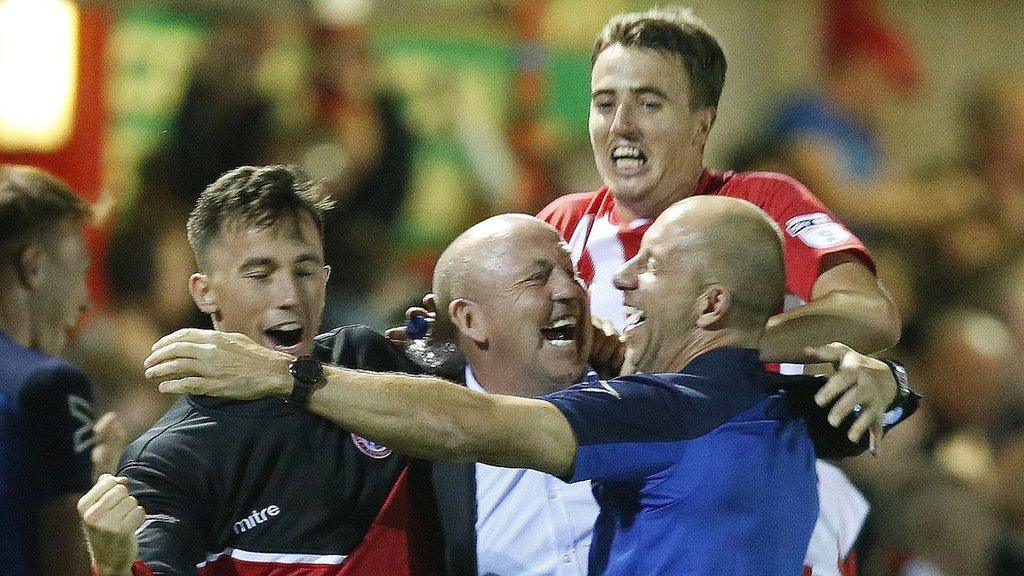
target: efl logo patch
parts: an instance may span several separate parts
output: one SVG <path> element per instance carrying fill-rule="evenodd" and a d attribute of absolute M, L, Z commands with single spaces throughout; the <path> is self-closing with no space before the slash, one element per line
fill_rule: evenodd
<path fill-rule="evenodd" d="M 367 439 L 352 433 L 351 436 L 354 444 L 360 451 L 371 458 L 380 459 L 386 458 L 388 456 L 392 453 L 391 449 L 371 441 Z"/>
<path fill-rule="evenodd" d="M 797 216 L 790 219 L 786 222 L 786 232 L 792 237 L 798 238 L 808 246 L 817 249 L 830 248 L 841 244 L 851 239 L 851 234 L 840 224 L 832 220 L 827 214 L 821 212 Z"/>

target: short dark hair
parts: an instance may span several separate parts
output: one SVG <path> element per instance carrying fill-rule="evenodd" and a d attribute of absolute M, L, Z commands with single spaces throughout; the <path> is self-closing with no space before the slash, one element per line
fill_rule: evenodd
<path fill-rule="evenodd" d="M 35 167 L 20 165 L 0 165 L 0 255 L 5 266 L 10 257 L 28 245 L 35 242 L 47 244 L 57 226 L 65 222 L 80 224 L 89 220 L 92 214 L 91 206 L 75 194 L 67 184 L 48 173 Z"/>
<path fill-rule="evenodd" d="M 312 218 L 323 241 L 323 213 L 332 207 L 333 203 L 325 194 L 321 185 L 310 180 L 297 166 L 273 165 L 261 167 L 244 166 L 228 171 L 206 188 L 200 196 L 187 222 L 187 236 L 199 267 L 204 267 L 209 247 L 220 235 L 225 224 L 230 222 L 244 226 L 261 228 L 270 227 L 283 217 L 294 217 L 303 212 Z"/>
<path fill-rule="evenodd" d="M 695 16 L 689 8 L 655 8 L 645 12 L 623 13 L 612 17 L 597 37 L 592 54 L 592 65 L 604 49 L 615 44 L 630 47 L 646 48 L 677 55 L 681 58 L 688 75 L 692 110 L 703 108 L 717 107 L 724 84 L 727 65 L 726 57 L 719 43 L 703 21 Z"/>

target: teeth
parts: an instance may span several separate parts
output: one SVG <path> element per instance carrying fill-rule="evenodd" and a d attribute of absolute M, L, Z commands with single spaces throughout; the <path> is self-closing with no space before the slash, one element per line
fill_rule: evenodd
<path fill-rule="evenodd" d="M 639 148 L 626 146 L 619 146 L 615 148 L 614 147 L 612 157 L 615 159 L 630 158 L 641 159 L 641 152 Z"/>
<path fill-rule="evenodd" d="M 620 158 L 615 161 L 618 168 L 626 169 L 637 168 L 643 165 L 642 161 L 638 159 L 628 158 Z"/>
<path fill-rule="evenodd" d="M 555 329 L 567 326 L 575 326 L 578 320 L 574 317 L 567 317 L 555 321 L 544 328 L 545 329 Z"/>
<path fill-rule="evenodd" d="M 567 347 L 575 346 L 575 340 L 547 340 L 546 342 L 551 345 L 557 347 L 564 347 L 569 348 Z"/>
<path fill-rule="evenodd" d="M 289 322 L 282 324 L 278 325 L 271 328 L 273 330 L 277 330 L 284 331 L 301 329 L 302 325 L 297 322 Z"/>

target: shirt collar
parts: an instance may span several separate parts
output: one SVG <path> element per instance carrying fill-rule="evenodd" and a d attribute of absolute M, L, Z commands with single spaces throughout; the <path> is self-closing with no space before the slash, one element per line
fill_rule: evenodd
<path fill-rule="evenodd" d="M 464 370 L 466 387 L 472 390 L 485 393 L 488 393 L 477 380 L 470 366 L 467 364 Z"/>
<path fill-rule="evenodd" d="M 763 383 L 765 372 L 764 365 L 760 358 L 759 350 L 748 348 L 723 347 L 708 351 L 696 357 L 681 370 L 682 374 L 704 377 L 714 381 L 743 382 L 748 382 L 759 385 Z"/>

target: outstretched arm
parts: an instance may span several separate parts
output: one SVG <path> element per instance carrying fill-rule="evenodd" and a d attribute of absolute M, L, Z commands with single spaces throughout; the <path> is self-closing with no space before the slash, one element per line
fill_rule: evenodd
<path fill-rule="evenodd" d="M 535 469 L 564 477 L 572 471 L 577 442 L 568 421 L 553 404 L 539 400 L 479 393 L 441 379 L 394 373 L 374 373 L 325 365 L 325 383 L 311 394 L 307 408 L 347 429 L 408 455 L 431 459 L 484 462 L 493 465 Z M 292 356 L 262 347 L 244 335 L 185 328 L 158 341 L 145 364 L 147 378 L 160 380 L 160 392 L 197 394 L 247 399 L 276 396 L 286 398 L 291 394 L 293 379 L 288 370 Z"/>

